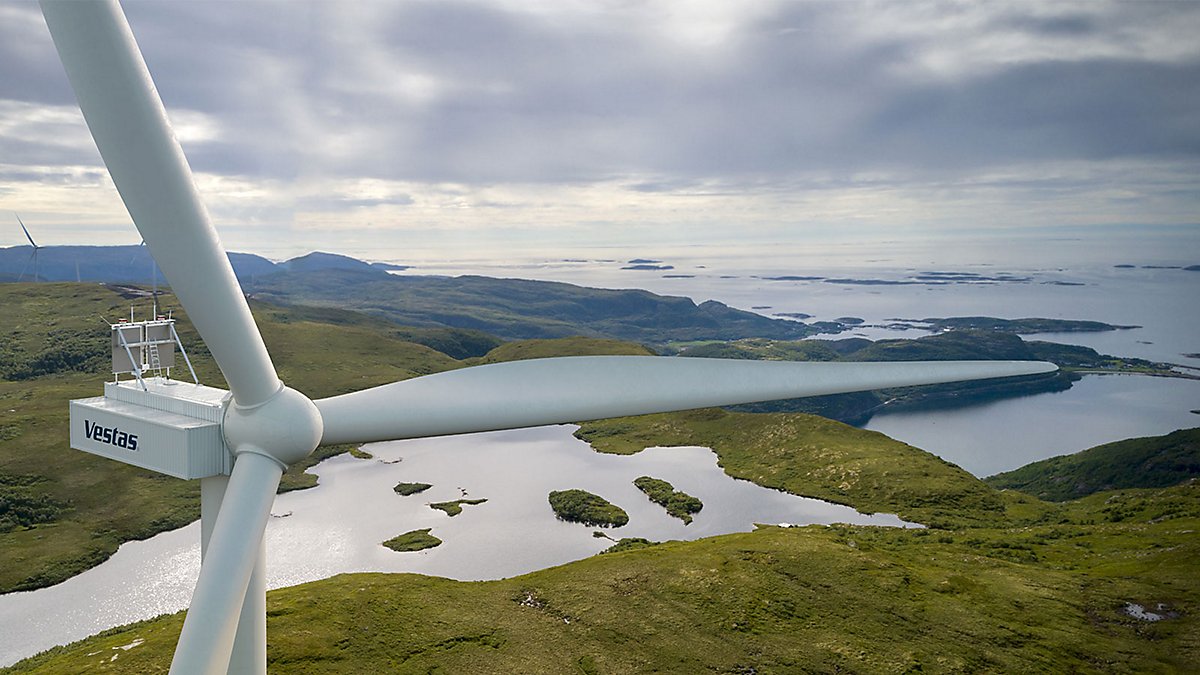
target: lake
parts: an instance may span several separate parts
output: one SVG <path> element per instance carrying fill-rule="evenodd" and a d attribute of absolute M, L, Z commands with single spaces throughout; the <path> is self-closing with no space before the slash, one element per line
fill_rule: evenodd
<path fill-rule="evenodd" d="M 1053 456 L 1070 454 L 1114 440 L 1168 433 L 1177 429 L 1200 426 L 1200 416 L 1189 411 L 1200 408 L 1200 381 L 1113 374 L 1085 376 L 1069 390 L 990 402 L 953 409 L 877 414 L 863 428 L 877 431 L 940 456 L 983 478 Z"/>
<path fill-rule="evenodd" d="M 367 460 L 341 455 L 316 466 L 319 487 L 277 497 L 267 531 L 268 587 L 279 588 L 349 572 L 415 572 L 464 580 L 494 579 L 513 576 L 594 555 L 613 543 L 592 535 L 598 528 L 557 521 L 547 501 L 549 491 L 578 488 L 599 494 L 625 509 L 631 518 L 626 526 L 601 530 L 612 538 L 643 537 L 653 540 L 691 539 L 753 529 L 755 523 L 848 523 L 905 526 L 895 515 L 863 515 L 848 507 L 798 497 L 728 477 L 717 465 L 715 453 L 703 447 L 651 448 L 633 456 L 603 455 L 572 436 L 575 426 L 561 426 L 366 445 L 375 458 Z M 186 608 L 199 570 L 199 524 L 195 524 L 142 541 L 126 543 L 108 562 L 51 588 L 0 596 L 0 667 L 50 647 L 80 639 L 104 629 Z M 631 482 L 642 474 L 661 478 L 703 501 L 704 507 L 687 526 L 650 501 Z M 445 543 L 427 551 L 399 553 L 383 547 L 380 542 L 407 531 L 428 528 Z M 452 518 L 427 504 L 464 498 L 487 498 Z M 422 493 L 401 498 L 392 489 L 399 482 L 425 482 L 434 486 Z"/>

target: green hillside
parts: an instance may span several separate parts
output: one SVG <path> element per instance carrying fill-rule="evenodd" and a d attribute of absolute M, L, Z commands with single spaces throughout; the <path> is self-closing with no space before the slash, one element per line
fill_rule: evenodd
<path fill-rule="evenodd" d="M 268 593 L 269 669 L 274 673 L 511 673 L 1076 672 L 1189 672 L 1200 657 L 1200 625 L 1195 562 L 1200 554 L 1200 485 L 1156 490 L 1131 490 L 1060 506 L 1031 502 L 1022 507 L 1029 517 L 1021 523 L 943 531 L 841 526 L 781 529 L 773 527 L 690 542 L 674 542 L 604 555 L 502 581 L 464 582 L 406 574 L 352 574 Z M 168 666 L 183 614 L 176 614 L 114 630 L 27 660 L 12 669 L 12 673 L 161 672 Z M 1154 623 L 1134 619 L 1123 611 L 1129 602 L 1154 608 L 1169 618 Z M 1114 499 L 1128 507 L 1122 522 L 1101 521 L 1096 515 Z"/>
<path fill-rule="evenodd" d="M 578 432 L 600 451 L 630 453 L 649 445 L 694 444 L 713 446 L 726 473 L 762 485 L 851 505 L 859 510 L 892 512 L 933 527 L 913 530 L 851 526 L 779 528 L 621 551 L 503 581 L 466 583 L 412 575 L 347 575 L 272 592 L 267 598 L 271 672 L 477 672 L 481 673 L 736 672 L 1181 672 L 1200 661 L 1200 585 L 1194 571 L 1200 556 L 1200 484 L 1107 492 L 1060 504 L 994 488 L 932 455 L 882 436 L 813 416 L 703 410 L 587 423 Z M 98 394 L 107 351 L 107 327 L 94 314 L 121 315 L 130 301 L 117 289 L 72 284 L 0 285 L 0 300 L 14 318 L 1 343 L 0 494 L 10 517 L 0 534 L 0 588 L 41 586 L 98 563 L 126 538 L 150 535 L 197 517 L 196 484 L 164 478 L 66 448 L 65 399 Z M 281 308 L 254 303 L 254 312 L 282 377 L 310 396 L 323 396 L 464 365 L 440 350 L 401 339 L 407 330 L 337 309 Z M 113 630 L 17 664 L 13 672 L 163 672 L 183 621 L 181 613 Z M 639 353 L 635 345 L 578 339 L 502 345 L 470 363 L 587 351 Z M 221 380 L 184 319 L 180 330 L 207 383 Z M 488 341 L 470 333 L 423 333 L 427 341 L 481 349 Z M 1168 618 L 1151 624 L 1123 612 L 1129 602 L 1155 608 Z M 289 481 L 305 483 L 300 467 L 289 472 Z"/>
<path fill-rule="evenodd" d="M 812 415 L 783 413 L 763 414 L 735 413 L 714 409 L 585 422 L 575 434 L 603 453 L 630 454 L 652 446 L 702 446 L 714 449 L 726 474 L 794 494 L 849 505 L 865 513 L 896 513 L 907 520 L 944 528 L 996 522 L 1005 519 L 1005 504 L 999 493 L 961 469 L 933 455 L 880 434 Z"/>
<path fill-rule="evenodd" d="M 257 278 L 247 286 L 254 296 L 277 304 L 327 306 L 359 310 L 406 326 L 445 327 L 479 330 L 507 339 L 557 338 L 581 335 L 655 344 L 676 340 L 718 339 L 725 340 L 749 337 L 796 339 L 819 331 L 801 323 L 769 318 L 709 300 L 698 305 L 688 298 L 657 295 L 641 289 L 613 290 L 582 287 L 564 283 L 473 276 L 447 277 L 390 275 L 379 270 L 324 269 L 313 272 L 296 273 L 284 272 Z"/>
<path fill-rule="evenodd" d="M 557 339 L 540 339 L 516 341 L 502 344 L 478 359 L 471 361 L 472 365 L 541 358 L 582 355 L 653 355 L 652 351 L 642 346 L 616 340 L 601 338 L 570 337 Z"/>
<path fill-rule="evenodd" d="M 108 323 L 128 314 L 132 303 L 140 317 L 149 316 L 152 302 L 143 289 L 95 284 L 56 283 L 0 284 L 0 302 L 9 320 L 0 330 L 0 593 L 55 584 L 104 561 L 123 543 L 180 527 L 199 517 L 198 481 L 182 481 L 69 449 L 67 400 L 100 395 L 109 365 Z M 477 363 L 567 354 L 650 353 L 634 344 L 590 338 L 507 343 L 477 331 L 435 327 L 405 328 L 363 314 L 332 307 L 278 307 L 251 300 L 251 307 L 281 379 L 314 399 Z M 221 388 L 225 381 L 172 295 L 160 296 L 161 307 L 179 319 L 178 330 L 202 382 Z M 327 457 L 346 451 L 348 446 L 323 447 L 284 474 L 280 491 L 310 488 L 318 481 L 305 470 Z M 174 377 L 187 377 L 186 368 L 176 368 Z"/>
<path fill-rule="evenodd" d="M 1001 489 L 1016 489 L 1049 501 L 1066 501 L 1109 490 L 1129 488 L 1150 488 L 1167 487 L 1200 477 L 1200 427 L 1176 432 L 1163 436 L 1123 440 L 1095 447 L 1076 454 L 1051 458 L 985 479 L 988 484 Z"/>
<path fill-rule="evenodd" d="M 69 449 L 67 400 L 99 395 L 108 370 L 109 338 L 106 322 L 127 315 L 132 302 L 141 316 L 149 315 L 150 301 L 129 290 L 93 284 L 43 283 L 39 284 L 0 284 L 0 303 L 11 321 L 0 328 L 0 592 L 35 588 L 59 582 L 105 560 L 124 541 L 143 538 L 187 524 L 199 517 L 198 482 L 178 480 Z M 320 319 L 298 311 L 253 304 L 254 314 L 282 379 L 310 396 L 321 397 L 460 366 L 459 362 L 436 350 L 393 337 L 387 324 L 331 314 Z M 180 309 L 175 308 L 180 335 L 204 383 L 223 387 L 223 380 Z M 321 448 L 307 464 L 290 469 L 281 490 L 315 486 L 315 477 L 304 473 L 307 466 L 346 447 Z M 173 308 L 172 296 L 161 298 L 164 308 Z M 176 369 L 175 377 L 186 377 L 186 369 Z"/>

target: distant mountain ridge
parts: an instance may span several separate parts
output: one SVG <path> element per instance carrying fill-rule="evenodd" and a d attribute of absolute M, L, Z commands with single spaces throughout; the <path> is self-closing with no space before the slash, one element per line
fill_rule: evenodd
<path fill-rule="evenodd" d="M 440 326 L 483 331 L 510 340 L 576 336 L 617 338 L 651 345 L 682 340 L 728 340 L 751 336 L 773 339 L 797 339 L 820 332 L 824 329 L 794 321 L 774 319 L 709 300 L 698 304 L 686 297 L 662 296 L 639 289 L 616 290 L 589 288 L 565 283 L 475 276 L 445 277 L 388 274 L 376 269 L 325 269 L 308 272 L 284 272 L 255 278 L 245 285 L 254 298 L 283 305 L 334 306 L 363 312 L 407 326 L 427 327 Z"/>
<path fill-rule="evenodd" d="M 596 289 L 564 283 L 466 275 L 457 277 L 390 274 L 410 267 L 386 263 L 371 263 L 335 253 L 314 252 L 278 263 L 250 253 L 227 254 L 246 294 L 276 304 L 347 309 L 383 318 L 401 326 L 481 331 L 505 340 L 539 339 L 578 336 L 624 340 L 674 350 L 678 343 L 739 340 L 747 338 L 793 341 L 821 333 L 837 334 L 863 322 L 855 317 L 812 323 L 768 317 L 709 300 L 698 304 L 688 297 L 664 296 L 637 289 Z M 150 285 L 163 282 L 145 246 L 55 246 L 38 249 L 36 269 L 38 280 Z M 968 328 L 984 327 L 1005 332 L 1107 330 L 1126 328 L 1096 322 L 1030 318 L 1013 320 L 985 317 L 920 320 L 929 327 L 959 333 Z M 33 249 L 27 245 L 0 249 L 0 281 L 34 280 Z M 924 345 L 903 344 L 902 349 L 912 350 Z M 877 358 L 889 360 L 898 356 L 889 352 Z M 880 351 L 895 348 L 881 343 Z"/>
<path fill-rule="evenodd" d="M 230 261 L 246 293 L 277 304 L 354 309 L 406 326 L 481 330 L 505 339 L 557 338 L 578 335 L 660 344 L 676 340 L 726 340 L 753 337 L 795 340 L 830 329 L 826 326 L 811 326 L 795 321 L 769 318 L 710 300 L 697 304 L 687 297 L 662 296 L 642 290 L 606 290 L 561 283 L 475 276 L 445 277 L 389 274 L 407 267 L 385 263 L 369 263 L 343 255 L 315 252 L 279 263 L 252 254 L 229 253 Z M 89 281 L 151 285 L 156 272 L 145 246 L 84 247 L 58 246 L 38 250 L 38 278 L 45 281 Z M 0 249 L 0 281 L 16 281 L 24 273 L 25 281 L 32 281 L 31 246 Z"/>
<path fill-rule="evenodd" d="M 152 284 L 155 276 L 162 283 L 162 274 L 155 269 L 147 247 L 140 245 L 128 246 L 42 246 L 37 251 L 37 276 L 39 281 L 77 281 Z M 243 282 L 262 276 L 284 271 L 306 272 L 325 269 L 404 270 L 406 266 L 383 263 L 368 263 L 344 255 L 322 252 L 314 252 L 278 263 L 255 254 L 230 252 L 228 256 L 238 278 Z M 21 280 L 34 281 L 33 248 L 26 245 L 0 249 L 0 282 Z"/>

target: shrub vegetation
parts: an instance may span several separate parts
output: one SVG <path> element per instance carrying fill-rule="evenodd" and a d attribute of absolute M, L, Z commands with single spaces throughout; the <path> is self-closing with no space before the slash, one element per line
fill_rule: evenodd
<path fill-rule="evenodd" d="M 441 544 L 442 540 L 430 534 L 431 527 L 408 532 L 383 542 L 383 545 L 396 551 L 402 552 L 423 550 L 435 547 Z"/>
<path fill-rule="evenodd" d="M 462 512 L 462 504 L 475 505 L 483 503 L 488 499 L 461 499 L 447 502 L 431 503 L 429 506 L 434 509 L 444 511 L 448 516 L 452 517 L 458 515 Z"/>
<path fill-rule="evenodd" d="M 688 525 L 693 521 L 692 515 L 699 512 L 703 507 L 701 500 L 695 497 L 674 489 L 673 485 L 667 481 L 647 476 L 642 476 L 634 480 L 634 484 L 654 502 L 665 508 L 668 514 L 682 520 Z"/>
<path fill-rule="evenodd" d="M 628 523 L 628 515 L 624 510 L 599 496 L 579 489 L 572 489 L 563 491 L 552 491 L 549 495 L 549 502 L 557 517 L 564 521 L 581 523 L 589 526 L 612 527 L 619 527 Z"/>
<path fill-rule="evenodd" d="M 420 493 L 432 487 L 431 484 L 415 482 L 400 482 L 393 488 L 396 493 L 405 496 Z"/>

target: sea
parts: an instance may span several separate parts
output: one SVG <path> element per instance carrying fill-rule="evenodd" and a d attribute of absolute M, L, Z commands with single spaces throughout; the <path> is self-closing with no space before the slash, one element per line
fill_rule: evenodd
<path fill-rule="evenodd" d="M 815 524 L 849 522 L 900 527 L 920 526 L 885 514 L 864 515 L 847 508 L 767 490 L 724 474 L 707 448 L 653 448 L 628 458 L 598 454 L 571 435 L 573 427 L 565 426 L 370 445 L 371 460 L 339 456 L 318 465 L 319 487 L 277 497 L 268 529 L 268 586 L 274 589 L 352 571 L 415 572 L 458 579 L 504 578 L 594 555 L 618 538 L 690 539 L 752 529 L 756 523 Z M 822 337 L 913 338 L 927 333 L 912 320 L 952 316 L 1037 317 L 1090 320 L 1135 327 L 1106 332 L 1022 336 L 1092 347 L 1104 353 L 1170 363 L 1182 374 L 1200 374 L 1200 272 L 1185 269 L 1200 262 L 1194 234 L 1186 232 L 1142 239 L 1134 232 L 1100 241 L 1054 234 L 1011 241 L 993 236 L 949 241 L 895 241 L 828 243 L 817 249 L 783 243 L 755 246 L 574 247 L 558 251 L 506 252 L 502 260 L 481 256 L 446 260 L 399 251 L 346 251 L 365 259 L 413 266 L 396 274 L 480 275 L 558 281 L 603 288 L 639 288 L 702 302 L 709 299 L 774 318 L 811 320 L 862 319 L 850 331 Z M 949 409 L 878 413 L 865 426 L 945 458 L 980 477 L 1116 440 L 1200 426 L 1200 380 L 1123 375 L 1087 375 L 1068 390 Z M 108 562 L 52 588 L 0 596 L 0 666 L 103 629 L 186 608 L 199 567 L 198 523 L 142 541 L 126 543 Z M 629 511 L 630 524 L 610 531 L 556 521 L 545 500 L 549 490 L 582 488 L 602 495 Z M 631 486 L 638 475 L 654 475 L 701 499 L 706 505 L 690 526 L 670 517 Z M 383 539 L 425 527 L 446 543 L 422 552 L 398 553 L 380 546 Z M 487 499 L 452 517 L 428 507 L 428 503 L 459 499 Z M 435 486 L 426 492 L 402 498 L 391 489 L 398 482 L 428 482 Z"/>

